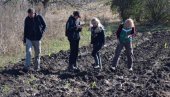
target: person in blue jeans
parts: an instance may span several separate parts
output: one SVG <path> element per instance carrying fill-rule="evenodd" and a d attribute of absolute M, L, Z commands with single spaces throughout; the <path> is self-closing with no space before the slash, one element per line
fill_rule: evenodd
<path fill-rule="evenodd" d="M 132 71 L 133 69 L 133 53 L 132 40 L 135 33 L 135 29 L 134 22 L 132 19 L 127 19 L 124 24 L 121 24 L 118 29 L 116 33 L 118 41 L 117 47 L 115 51 L 115 55 L 113 59 L 113 62 L 111 68 L 113 70 L 115 70 L 119 61 L 119 59 L 122 49 L 125 48 L 126 54 L 128 61 L 128 67 L 129 71 Z"/>
<path fill-rule="evenodd" d="M 99 52 L 105 43 L 105 37 L 104 30 L 104 26 L 103 26 L 98 18 L 93 18 L 91 21 L 91 43 L 93 47 L 92 56 L 93 56 L 95 61 L 94 68 L 97 69 L 102 69 L 102 65 L 101 58 Z"/>
<path fill-rule="evenodd" d="M 28 72 L 31 62 L 31 55 L 32 47 L 34 47 L 35 56 L 34 60 L 35 70 L 39 71 L 40 69 L 40 62 L 41 46 L 41 41 L 43 34 L 44 33 L 46 28 L 46 24 L 44 20 L 41 15 L 36 14 L 34 9 L 30 8 L 27 12 L 28 12 L 28 16 L 25 18 L 24 29 L 24 33 L 23 42 L 26 47 L 26 59 L 25 64 L 23 70 L 24 72 Z"/>
<path fill-rule="evenodd" d="M 73 15 L 70 16 L 66 24 L 66 32 L 65 34 L 68 39 L 68 40 L 70 44 L 70 50 L 69 63 L 68 70 L 71 71 L 79 70 L 79 69 L 76 62 L 78 56 L 79 48 L 80 33 L 79 35 L 80 31 L 81 33 L 82 27 L 80 24 L 80 19 L 79 21 L 80 15 L 79 11 L 75 11 L 74 10 Z"/>

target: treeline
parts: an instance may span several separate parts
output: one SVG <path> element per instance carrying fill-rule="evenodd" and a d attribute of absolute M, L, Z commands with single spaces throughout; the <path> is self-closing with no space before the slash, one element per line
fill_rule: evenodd
<path fill-rule="evenodd" d="M 111 3 L 111 7 L 113 11 L 117 11 L 119 12 L 122 19 L 124 20 L 129 17 L 133 18 L 134 19 L 138 22 L 146 22 L 154 24 L 163 23 L 169 23 L 170 19 L 170 0 L 112 0 Z"/>

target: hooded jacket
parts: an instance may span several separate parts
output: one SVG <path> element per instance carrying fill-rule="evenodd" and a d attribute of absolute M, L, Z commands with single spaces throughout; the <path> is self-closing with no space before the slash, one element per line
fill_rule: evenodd
<path fill-rule="evenodd" d="M 91 44 L 100 44 L 104 45 L 105 43 L 105 36 L 104 29 L 101 27 L 92 27 L 91 30 Z"/>

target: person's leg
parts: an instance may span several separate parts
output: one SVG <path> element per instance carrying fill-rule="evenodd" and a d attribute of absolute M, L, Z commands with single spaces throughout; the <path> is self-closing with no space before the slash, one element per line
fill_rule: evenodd
<path fill-rule="evenodd" d="M 115 55 L 113 59 L 112 67 L 117 67 L 117 65 L 119 61 L 119 57 L 123 48 L 124 45 L 122 43 L 118 43 L 118 44 L 115 51 Z"/>
<path fill-rule="evenodd" d="M 40 69 L 40 61 L 41 47 L 41 41 L 33 41 L 32 43 L 34 48 L 35 56 L 34 61 L 35 69 Z"/>
<path fill-rule="evenodd" d="M 97 54 L 99 61 L 100 68 L 102 69 L 102 63 L 101 58 L 99 52 L 97 52 Z"/>
<path fill-rule="evenodd" d="M 128 67 L 130 70 L 133 66 L 133 51 L 132 42 L 127 43 L 125 44 L 126 54 L 128 61 Z"/>
<path fill-rule="evenodd" d="M 97 55 L 98 50 L 97 49 L 97 45 L 93 45 L 93 48 L 92 55 L 94 59 L 96 67 L 98 64 L 99 66 L 99 59 Z"/>
<path fill-rule="evenodd" d="M 98 60 L 98 65 L 99 63 L 98 67 L 101 69 L 102 69 L 102 65 L 101 58 L 99 52 L 97 52 L 97 55 L 96 53 Z"/>
<path fill-rule="evenodd" d="M 31 61 L 31 56 L 32 46 L 32 42 L 28 39 L 26 39 L 26 58 L 24 68 L 27 69 L 30 67 Z"/>
<path fill-rule="evenodd" d="M 101 44 L 99 44 L 99 46 L 97 54 L 99 61 L 100 68 L 102 69 L 102 63 L 101 59 L 100 54 L 99 52 L 103 45 Z"/>
<path fill-rule="evenodd" d="M 77 63 L 76 62 L 78 57 L 79 47 L 79 40 L 75 40 L 74 47 L 74 58 L 73 56 L 74 60 L 73 58 L 74 62 L 73 62 L 75 67 L 77 67 Z"/>
<path fill-rule="evenodd" d="M 98 44 L 93 46 L 94 48 L 92 54 L 93 58 L 94 56 L 95 64 L 96 64 L 95 68 L 102 68 L 102 65 L 100 56 L 99 51 L 102 47 L 102 44 Z"/>
<path fill-rule="evenodd" d="M 73 57 L 74 53 L 73 50 L 74 52 L 73 48 L 74 50 L 74 45 L 73 41 L 69 40 L 70 45 L 70 49 L 69 62 L 69 67 L 72 67 L 73 65 L 73 58 L 74 56 Z"/>

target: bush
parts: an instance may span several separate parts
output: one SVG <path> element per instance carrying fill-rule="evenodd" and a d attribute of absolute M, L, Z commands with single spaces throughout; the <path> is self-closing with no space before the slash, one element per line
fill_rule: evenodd
<path fill-rule="evenodd" d="M 140 21 L 141 16 L 141 12 L 143 9 L 143 2 L 140 1 L 142 0 L 112 0 L 112 4 L 111 7 L 113 11 L 118 10 L 119 13 L 122 19 L 124 20 L 130 17 L 134 18 L 139 21 Z"/>
<path fill-rule="evenodd" d="M 146 3 L 146 9 L 145 9 L 147 13 L 147 19 L 152 22 L 155 23 L 166 22 L 170 19 L 168 19 L 170 15 L 170 10 L 169 12 L 170 6 L 170 1 L 168 0 L 147 0 L 145 1 Z"/>
<path fill-rule="evenodd" d="M 151 23 L 157 23 L 164 22 L 162 23 L 169 22 L 170 20 L 170 10 L 169 12 L 170 6 L 170 1 L 168 0 L 112 0 L 112 3 L 111 8 L 114 12 L 116 9 L 119 13 L 122 19 L 124 20 L 130 17 L 133 18 L 137 21 L 145 20 L 150 22 L 151 20 Z"/>

